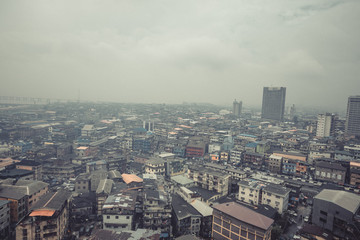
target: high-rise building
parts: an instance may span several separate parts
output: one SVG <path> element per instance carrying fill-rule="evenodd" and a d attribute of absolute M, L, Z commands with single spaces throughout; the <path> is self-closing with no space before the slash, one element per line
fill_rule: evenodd
<path fill-rule="evenodd" d="M 265 119 L 283 121 L 284 117 L 285 104 L 286 88 L 284 87 L 264 87 L 263 91 L 262 112 L 262 118 Z"/>
<path fill-rule="evenodd" d="M 238 117 L 241 115 L 242 107 L 242 101 L 237 102 L 236 98 L 233 103 L 233 115 L 234 115 Z"/>
<path fill-rule="evenodd" d="M 332 136 L 334 132 L 335 120 L 335 115 L 328 113 L 324 114 L 320 114 L 318 115 L 317 124 L 316 136 L 319 137 L 327 137 Z"/>
<path fill-rule="evenodd" d="M 360 96 L 351 96 L 348 98 L 347 113 L 346 117 L 345 130 L 347 135 L 351 135 L 360 136 Z"/>

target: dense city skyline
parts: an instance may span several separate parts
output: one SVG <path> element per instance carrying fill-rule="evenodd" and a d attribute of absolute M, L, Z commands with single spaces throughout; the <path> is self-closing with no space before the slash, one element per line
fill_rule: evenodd
<path fill-rule="evenodd" d="M 21 96 L 85 100 L 145 103 L 166 103 L 203 102 L 222 105 L 231 105 L 233 99 L 242 100 L 244 107 L 261 107 L 262 92 L 263 86 L 287 87 L 287 105 L 321 107 L 336 111 L 346 111 L 347 97 L 359 94 L 359 41 L 358 14 L 360 6 L 359 1 L 326 0 L 316 1 L 286 1 L 270 2 L 258 0 L 254 1 L 207 2 L 191 1 L 120 2 L 109 1 L 76 3 L 69 1 L 54 3 L 43 1 L 13 1 L 0 3 L 0 59 L 1 96 Z"/>

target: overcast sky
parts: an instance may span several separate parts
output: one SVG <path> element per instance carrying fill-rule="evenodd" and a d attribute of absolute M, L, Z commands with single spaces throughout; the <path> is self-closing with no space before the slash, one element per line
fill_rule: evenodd
<path fill-rule="evenodd" d="M 346 110 L 347 96 L 360 94 L 360 0 L 350 0 L 197 0 L 94 0 L 24 1 L 0 1 L 0 96 L 22 96 L 71 99 L 77 99 L 80 90 L 80 99 L 87 100 L 147 103 L 167 103 L 200 102 L 231 105 L 234 99 L 243 100 L 243 106 L 261 106 L 263 86 L 281 86 L 287 88 L 286 105 L 330 107 L 336 110 Z"/>

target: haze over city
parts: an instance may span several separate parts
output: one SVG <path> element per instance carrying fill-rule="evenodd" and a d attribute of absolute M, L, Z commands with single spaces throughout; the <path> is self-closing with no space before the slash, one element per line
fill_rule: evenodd
<path fill-rule="evenodd" d="M 230 105 L 235 98 L 242 101 L 245 106 L 261 107 L 263 86 L 287 87 L 286 105 L 293 105 L 323 107 L 327 109 L 345 111 L 348 97 L 359 94 L 360 84 L 360 50 L 359 1 L 329 0 L 266 1 L 260 0 L 248 1 L 94 1 L 1 1 L 0 6 L 0 96 L 20 96 L 85 100 L 148 103 L 167 103 L 200 102 Z"/>

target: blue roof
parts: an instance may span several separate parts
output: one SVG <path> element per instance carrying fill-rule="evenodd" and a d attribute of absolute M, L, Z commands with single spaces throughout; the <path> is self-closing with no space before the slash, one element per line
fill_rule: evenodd
<path fill-rule="evenodd" d="M 148 131 L 144 128 L 139 127 L 141 128 L 136 128 L 132 131 L 136 132 L 140 132 L 139 133 L 143 132 L 147 132 Z"/>
<path fill-rule="evenodd" d="M 239 134 L 239 136 L 249 137 L 256 138 L 257 138 L 257 136 L 246 134 Z"/>
<path fill-rule="evenodd" d="M 253 142 L 246 144 L 246 146 L 244 147 L 256 148 L 258 144 L 257 142 Z"/>

